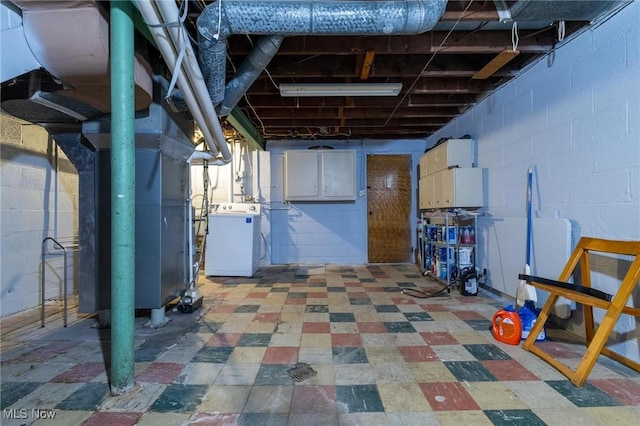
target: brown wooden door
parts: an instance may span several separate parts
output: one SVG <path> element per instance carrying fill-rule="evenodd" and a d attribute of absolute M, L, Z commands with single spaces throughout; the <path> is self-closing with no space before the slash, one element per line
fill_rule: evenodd
<path fill-rule="evenodd" d="M 373 263 L 397 263 L 410 262 L 412 253 L 411 248 L 410 217 L 411 195 L 411 155 L 367 155 L 367 180 L 368 196 L 367 200 L 368 226 L 368 262 Z"/>

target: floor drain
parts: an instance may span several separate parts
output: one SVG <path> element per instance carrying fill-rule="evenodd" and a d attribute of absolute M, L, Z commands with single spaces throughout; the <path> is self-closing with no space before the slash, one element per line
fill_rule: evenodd
<path fill-rule="evenodd" d="M 313 370 L 309 364 L 303 363 L 297 363 L 292 369 L 287 370 L 290 377 L 296 382 L 300 382 L 308 378 L 313 377 L 317 375 L 317 371 Z"/>

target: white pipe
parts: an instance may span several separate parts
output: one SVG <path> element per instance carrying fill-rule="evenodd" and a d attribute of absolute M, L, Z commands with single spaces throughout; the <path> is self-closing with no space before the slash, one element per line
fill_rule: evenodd
<path fill-rule="evenodd" d="M 190 289 L 193 289 L 195 283 L 193 271 L 194 272 L 193 254 L 194 256 L 193 229 L 194 225 L 193 208 L 191 199 L 192 195 L 191 166 L 194 160 L 212 160 L 216 157 L 211 152 L 195 150 L 186 161 L 189 166 L 188 179 L 189 197 L 187 201 L 188 211 L 188 241 L 189 247 L 188 251 L 189 267 L 189 277 L 188 275 Z"/>
<path fill-rule="evenodd" d="M 214 137 L 214 141 L 222 155 L 224 160 L 229 160 L 225 164 L 231 161 L 231 155 L 223 131 L 200 69 L 198 62 L 188 37 L 186 30 L 181 23 L 179 27 L 173 26 L 165 27 L 170 35 L 177 52 L 181 50 L 180 39 L 186 48 L 182 64 L 182 69 L 186 74 L 189 81 L 193 86 L 197 101 L 204 111 L 205 120 L 213 132 Z M 179 22 L 179 11 L 175 2 L 169 2 L 160 0 L 154 2 L 161 14 L 165 22 Z"/>
<path fill-rule="evenodd" d="M 201 151 L 195 150 L 187 160 L 187 161 L 190 165 L 194 160 L 211 160 L 215 159 L 215 155 L 209 152 L 205 151 Z"/>
<path fill-rule="evenodd" d="M 192 89 L 186 80 L 183 74 L 179 72 L 178 79 L 178 84 L 184 93 L 185 100 L 195 120 L 201 127 L 201 131 L 210 151 L 217 153 L 218 150 L 211 133 L 208 127 L 201 125 L 205 120 L 203 115 L 192 94 Z M 177 60 L 177 56 L 166 32 L 160 27 L 148 27 L 151 33 L 168 66 L 173 69 Z M 136 5 L 147 24 L 152 24 L 156 25 L 162 22 L 157 12 L 151 3 L 146 1 L 136 1 Z M 186 95 L 188 91 L 190 96 Z"/>
<path fill-rule="evenodd" d="M 192 70 L 193 60 L 188 59 L 182 63 L 177 77 L 178 85 L 183 93 L 186 103 L 199 126 L 209 150 L 215 154 L 222 153 L 222 158 L 212 161 L 211 165 L 223 165 L 231 162 L 231 155 L 227 146 L 222 129 L 202 79 L 199 66 L 196 71 Z M 167 27 L 148 27 L 169 68 L 174 69 L 176 64 L 179 50 L 176 46 L 177 44 L 166 30 Z M 151 1 L 136 1 L 135 3 L 147 24 L 157 25 L 163 23 L 159 12 Z M 195 95 L 199 90 L 203 90 L 208 101 L 202 105 L 199 101 L 204 97 Z M 188 46 L 186 50 L 186 58 L 193 57 L 193 50 Z M 195 78 L 188 78 L 195 73 Z M 199 83 L 196 77 L 200 74 Z"/>

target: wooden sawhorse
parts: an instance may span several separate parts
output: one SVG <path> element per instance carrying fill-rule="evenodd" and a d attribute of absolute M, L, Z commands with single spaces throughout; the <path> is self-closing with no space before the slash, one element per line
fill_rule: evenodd
<path fill-rule="evenodd" d="M 578 387 L 583 385 L 591 371 L 599 355 L 602 354 L 640 372 L 640 363 L 608 349 L 605 345 L 621 313 L 640 317 L 640 308 L 626 306 L 628 301 L 640 278 L 640 241 L 621 241 L 582 237 L 571 255 L 557 281 L 526 275 L 519 276 L 532 285 L 550 293 L 550 295 L 541 311 L 535 324 L 523 345 L 524 349 L 537 355 L 563 374 Z M 560 296 L 583 305 L 587 349 L 576 370 L 571 369 L 548 353 L 535 346 L 536 338 L 542 330 L 557 300 Z M 589 257 L 590 252 L 608 253 L 633 256 L 632 262 L 615 295 L 610 295 L 591 287 L 591 271 Z M 605 310 L 605 315 L 596 330 L 594 324 L 593 307 Z M 580 285 L 572 284 L 567 282 L 579 265 Z"/>

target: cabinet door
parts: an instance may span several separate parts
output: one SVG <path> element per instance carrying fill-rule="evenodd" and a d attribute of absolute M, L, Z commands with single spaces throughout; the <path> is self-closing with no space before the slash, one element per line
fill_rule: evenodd
<path fill-rule="evenodd" d="M 431 175 L 433 180 L 433 195 L 432 200 L 433 204 L 433 208 L 442 208 L 442 196 L 443 198 L 442 181 L 443 177 L 442 172 L 438 172 Z"/>
<path fill-rule="evenodd" d="M 433 209 L 437 208 L 436 199 L 438 196 L 439 190 L 437 190 L 435 182 L 436 180 L 437 174 L 431 174 L 421 178 L 419 182 L 419 209 Z"/>
<path fill-rule="evenodd" d="M 356 194 L 355 151 L 351 150 L 340 150 L 332 151 L 320 151 L 321 159 L 321 183 L 322 187 L 320 193 L 323 198 L 331 199 L 350 200 L 354 200 Z"/>
<path fill-rule="evenodd" d="M 442 202 L 441 207 L 445 208 L 454 207 L 481 207 L 483 202 L 482 168 L 457 168 L 442 171 L 437 174 L 441 176 L 441 198 Z"/>
<path fill-rule="evenodd" d="M 419 163 L 420 167 L 419 173 L 419 177 L 421 178 L 428 175 L 429 174 L 428 169 L 428 164 L 427 164 L 429 156 L 425 153 L 425 154 L 421 155 Z"/>
<path fill-rule="evenodd" d="M 464 168 L 468 168 L 472 167 L 473 159 L 473 141 L 470 139 L 451 139 L 446 142 L 431 149 L 425 154 L 424 162 L 425 166 L 423 171 L 423 160 L 421 157 L 421 175 L 426 175 L 436 173 L 440 171 L 455 167 Z"/>
<path fill-rule="evenodd" d="M 285 200 L 301 200 L 318 197 L 319 193 L 318 182 L 319 184 L 318 165 L 318 151 L 301 150 L 299 151 L 286 151 L 284 158 L 284 190 Z"/>
<path fill-rule="evenodd" d="M 429 150 L 426 154 L 427 155 L 426 162 L 426 174 L 432 174 L 440 170 L 439 166 L 441 153 L 444 146 L 440 145 Z"/>
<path fill-rule="evenodd" d="M 426 209 L 431 208 L 428 202 L 431 195 L 433 191 L 433 180 L 431 176 L 424 176 L 419 179 L 419 209 Z"/>
<path fill-rule="evenodd" d="M 455 196 L 453 199 L 453 206 L 458 207 L 482 207 L 483 203 L 483 168 L 461 168 L 459 169 L 454 169 L 455 183 Z"/>
<path fill-rule="evenodd" d="M 454 207 L 454 200 L 456 196 L 457 185 L 456 184 L 456 169 L 452 169 L 450 170 L 446 170 L 441 172 L 442 178 L 442 207 Z"/>
<path fill-rule="evenodd" d="M 473 141 L 470 139 L 451 139 L 444 144 L 445 148 L 441 165 L 443 170 L 450 167 L 467 168 L 471 168 L 473 164 Z"/>

